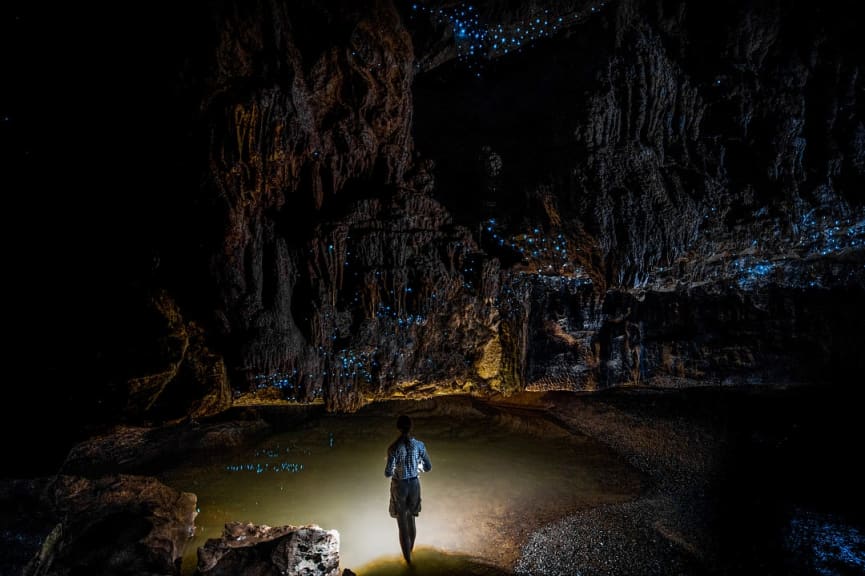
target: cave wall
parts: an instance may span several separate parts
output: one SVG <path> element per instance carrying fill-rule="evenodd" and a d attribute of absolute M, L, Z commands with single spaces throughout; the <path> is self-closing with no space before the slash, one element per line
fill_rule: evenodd
<path fill-rule="evenodd" d="M 587 2 L 404 2 L 400 0 L 201 1 L 179 7 L 153 6 L 108 37 L 137 66 L 121 76 L 139 107 L 118 99 L 107 110 L 135 119 L 99 138 L 114 178 L 84 205 L 123 206 L 122 217 L 85 243 L 92 265 L 69 265 L 70 273 L 94 279 L 81 302 L 99 318 L 97 336 L 72 348 L 88 384 L 80 405 L 98 404 L 106 418 L 166 419 L 218 411 L 234 401 L 323 401 L 331 410 L 350 410 L 373 398 L 459 392 L 508 394 L 525 388 L 591 390 L 626 384 L 679 385 L 840 381 L 861 367 L 865 238 L 865 130 L 861 50 L 851 1 L 824 6 L 785 1 L 698 3 L 691 0 Z M 95 86 L 115 85 L 114 77 L 95 74 Z M 123 249 L 118 258 L 104 243 Z"/>
<path fill-rule="evenodd" d="M 434 70 L 416 80 L 416 147 L 437 159 L 444 202 L 457 204 L 475 220 L 485 211 L 498 217 L 504 238 L 540 227 L 547 238 L 563 233 L 574 245 L 567 254 L 602 290 L 747 277 L 774 269 L 774 262 L 836 254 L 846 248 L 861 249 L 862 145 L 861 57 L 856 56 L 854 27 L 842 4 L 828 9 L 781 2 L 736 3 L 644 2 L 612 2 L 595 16 L 555 38 L 538 41 L 516 53 L 487 63 L 478 80 L 459 73 L 459 68 Z M 487 210 L 458 204 L 458 197 L 474 190 L 485 196 Z M 497 158 L 496 174 L 461 159 L 491 155 Z"/>
<path fill-rule="evenodd" d="M 439 198 L 470 225 L 481 221 L 481 246 L 509 269 L 532 276 L 525 386 L 588 389 L 631 383 L 677 384 L 848 381 L 863 365 L 848 342 L 862 342 L 856 322 L 861 322 L 863 211 L 861 62 L 847 4 L 828 8 L 781 2 L 713 3 L 625 1 L 599 5 L 564 33 L 526 43 L 507 23 L 505 41 L 518 40 L 519 49 L 489 60 L 456 55 L 452 66 L 438 65 L 415 80 L 416 148 L 436 159 Z M 554 22 L 557 6 L 541 4 L 537 10 Z M 480 46 L 487 51 L 503 43 L 501 34 Z M 475 21 L 469 31 L 500 30 Z"/>
<path fill-rule="evenodd" d="M 471 386 L 478 345 L 496 338 L 497 312 L 492 304 L 498 281 L 497 263 L 481 254 L 469 231 L 453 223 L 450 214 L 428 194 L 422 165 L 415 166 L 411 133 L 414 54 L 411 39 L 393 2 L 289 4 L 265 2 L 239 13 L 229 10 L 213 19 L 218 45 L 213 58 L 204 62 L 211 80 L 203 89 L 202 126 L 209 130 L 206 181 L 199 193 L 207 211 L 204 234 L 213 240 L 203 251 L 209 262 L 207 282 L 215 306 L 214 329 L 224 346 L 237 393 L 305 401 L 323 399 L 331 409 L 352 409 L 373 395 L 421 389 Z M 485 378 L 495 388 L 497 369 Z"/>
<path fill-rule="evenodd" d="M 211 14 L 212 50 L 193 65 L 202 106 L 197 128 L 208 151 L 193 216 L 206 243 L 194 258 L 208 261 L 201 285 L 214 308 L 202 309 L 226 358 L 235 398 L 323 400 L 331 410 L 353 409 L 373 397 L 467 391 L 481 394 L 532 388 L 596 389 L 623 384 L 785 383 L 835 378 L 859 362 L 839 334 L 857 333 L 843 312 L 861 315 L 860 296 L 863 277 L 861 58 L 854 57 L 852 29 L 842 12 L 777 3 L 715 5 L 628 0 L 608 4 L 527 5 L 478 4 L 476 17 L 463 16 L 466 6 L 390 2 L 225 4 Z M 561 30 L 526 41 L 514 52 L 467 53 L 461 35 L 501 26 L 510 31 L 543 10 L 546 18 L 564 18 Z"/>

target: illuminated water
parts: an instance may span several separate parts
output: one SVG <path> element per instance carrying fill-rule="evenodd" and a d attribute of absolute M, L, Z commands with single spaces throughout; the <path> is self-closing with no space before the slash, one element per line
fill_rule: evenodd
<path fill-rule="evenodd" d="M 422 511 L 417 521 L 416 555 L 420 574 L 424 565 L 459 566 L 463 573 L 494 574 L 511 567 L 529 531 L 576 508 L 635 498 L 641 483 L 636 473 L 610 451 L 586 437 L 571 434 L 537 414 L 519 414 L 465 409 L 448 414 L 412 412 L 416 436 L 426 443 L 434 469 L 422 476 Z M 353 415 L 325 415 L 292 431 L 275 434 L 254 448 L 202 466 L 191 466 L 166 472 L 162 478 L 168 485 L 197 494 L 200 512 L 196 519 L 196 535 L 184 555 L 183 574 L 193 573 L 197 548 L 210 538 L 219 537 L 226 522 L 237 521 L 275 526 L 313 524 L 339 531 L 341 568 L 350 568 L 361 576 L 392 574 L 400 571 L 401 559 L 395 520 L 388 515 L 389 480 L 383 476 L 386 447 L 399 434 L 395 428 L 396 410 L 420 406 L 408 403 L 367 408 Z"/>

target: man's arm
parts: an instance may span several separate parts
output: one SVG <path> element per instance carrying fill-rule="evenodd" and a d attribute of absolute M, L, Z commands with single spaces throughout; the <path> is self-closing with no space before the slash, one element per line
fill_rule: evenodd
<path fill-rule="evenodd" d="M 430 471 L 432 467 L 431 463 L 424 444 L 421 444 L 421 453 L 420 455 L 423 463 L 423 467 L 424 471 Z"/>
<path fill-rule="evenodd" d="M 384 475 L 389 478 L 393 476 L 395 470 L 396 462 L 396 458 L 395 451 L 389 451 L 384 471 Z"/>

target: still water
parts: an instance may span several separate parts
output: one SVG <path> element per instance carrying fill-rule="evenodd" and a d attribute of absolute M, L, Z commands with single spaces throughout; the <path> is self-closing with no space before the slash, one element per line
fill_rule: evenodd
<path fill-rule="evenodd" d="M 199 507 L 195 536 L 184 554 L 183 574 L 191 574 L 195 569 L 197 549 L 209 538 L 218 538 L 227 522 L 237 521 L 274 526 L 314 524 L 340 532 L 340 565 L 364 576 L 395 573 L 401 562 L 396 523 L 388 514 L 389 479 L 383 475 L 387 445 L 397 437 L 395 419 L 401 409 L 413 415 L 416 437 L 425 442 L 434 468 L 421 476 L 422 510 L 417 520 L 416 563 L 457 565 L 470 574 L 493 574 L 510 568 L 518 557 L 519 547 L 532 529 L 582 507 L 632 500 L 641 489 L 638 474 L 608 449 L 587 437 L 568 432 L 547 419 L 541 414 L 487 407 L 442 410 L 440 405 L 421 411 L 417 403 L 375 405 L 350 415 L 322 415 L 290 430 L 273 434 L 256 446 L 201 465 L 190 465 L 165 472 L 161 478 L 167 485 L 197 494 Z"/>

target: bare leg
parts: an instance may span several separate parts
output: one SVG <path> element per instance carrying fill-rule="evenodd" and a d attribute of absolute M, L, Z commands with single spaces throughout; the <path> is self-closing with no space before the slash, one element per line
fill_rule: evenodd
<path fill-rule="evenodd" d="M 410 550 L 414 551 L 413 550 L 416 534 L 416 525 L 415 516 L 409 513 L 408 518 L 409 531 L 410 541 Z"/>
<path fill-rule="evenodd" d="M 409 510 L 402 510 L 398 518 L 398 523 L 400 542 L 403 555 L 407 563 L 411 564 L 411 554 L 413 546 L 415 533 L 415 524 L 414 517 Z"/>

